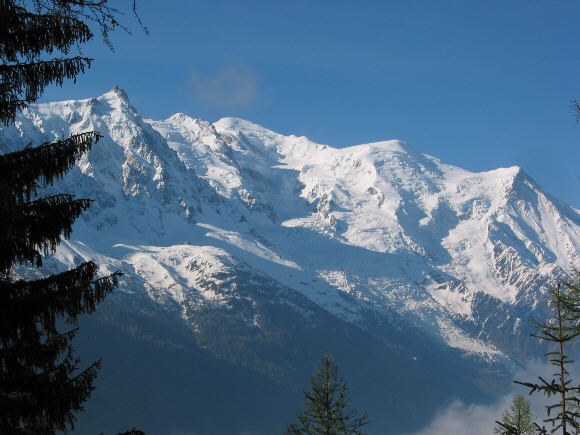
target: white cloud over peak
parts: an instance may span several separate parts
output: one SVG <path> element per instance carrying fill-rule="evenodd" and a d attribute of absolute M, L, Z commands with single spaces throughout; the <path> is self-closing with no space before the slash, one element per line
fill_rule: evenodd
<path fill-rule="evenodd" d="M 261 79 L 250 66 L 242 62 L 231 63 L 220 69 L 212 73 L 193 72 L 189 83 L 195 94 L 195 98 L 201 102 L 220 107 L 244 107 L 252 105 L 258 98 L 258 89 Z"/>

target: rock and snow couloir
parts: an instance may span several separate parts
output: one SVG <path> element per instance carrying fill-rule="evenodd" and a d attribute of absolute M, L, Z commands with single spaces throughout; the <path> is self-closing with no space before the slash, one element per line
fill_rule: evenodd
<path fill-rule="evenodd" d="M 310 315 L 284 294 L 295 291 L 332 315 L 378 335 L 376 319 L 399 328 L 411 328 L 437 342 L 489 360 L 506 359 L 521 360 L 525 355 L 516 343 L 526 336 L 529 317 L 543 312 L 546 292 L 577 263 L 580 249 L 580 213 L 546 193 L 519 167 L 474 173 L 445 164 L 396 140 L 339 148 L 314 143 L 304 137 L 284 136 L 238 118 L 227 118 L 211 123 L 179 113 L 163 121 L 142 119 L 121 89 L 115 88 L 100 97 L 85 100 L 33 105 L 18 116 L 15 125 L 1 128 L 0 153 L 18 149 L 30 142 L 39 143 L 94 129 L 104 137 L 53 190 L 96 199 L 92 208 L 76 223 L 71 240 L 64 241 L 53 260 L 47 261 L 47 270 L 60 270 L 90 258 L 101 264 L 104 272 L 118 269 L 126 273 L 120 298 L 134 299 L 133 305 L 152 303 L 160 309 L 171 307 L 196 332 L 196 310 L 235 308 L 235 300 L 254 297 L 238 291 L 240 275 L 295 311 L 304 322 Z M 259 310 L 243 314 L 248 328 L 261 328 Z"/>

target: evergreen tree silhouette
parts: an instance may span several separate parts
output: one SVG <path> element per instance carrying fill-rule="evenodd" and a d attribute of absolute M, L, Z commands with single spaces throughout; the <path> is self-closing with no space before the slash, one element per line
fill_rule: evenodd
<path fill-rule="evenodd" d="M 44 256 L 54 252 L 61 240 L 61 236 L 70 237 L 73 223 L 90 205 L 90 199 L 78 199 L 68 194 L 42 196 L 42 189 L 51 185 L 68 171 L 80 156 L 87 152 L 100 137 L 97 132 L 85 132 L 54 143 L 46 143 L 0 156 L 0 434 L 49 434 L 74 428 L 75 412 L 83 410 L 83 404 L 90 396 L 100 363 L 96 362 L 81 370 L 79 358 L 75 356 L 72 340 L 77 332 L 76 323 L 79 315 L 94 312 L 98 304 L 115 288 L 120 273 L 98 278 L 98 267 L 93 261 L 86 262 L 71 270 L 36 280 L 15 279 L 13 267 L 25 263 L 41 268 Z M 91 39 L 93 35 L 87 23 L 91 21 L 99 26 L 107 44 L 109 31 L 120 25 L 115 18 L 119 11 L 109 6 L 106 0 L 32 0 L 26 1 L 0 0 L 0 125 L 13 123 L 18 111 L 39 98 L 46 86 L 52 83 L 62 85 L 66 79 L 74 80 L 89 67 L 92 59 L 79 56 L 68 56 L 70 49 Z M 63 333 L 59 328 L 63 323 L 70 326 Z"/>
<path fill-rule="evenodd" d="M 304 392 L 305 399 L 303 412 L 298 414 L 299 423 L 290 424 L 286 426 L 284 433 L 290 435 L 308 435 L 312 434 L 331 435 L 363 435 L 361 428 L 369 423 L 366 413 L 360 415 L 356 409 L 349 410 L 351 400 L 346 383 L 338 376 L 338 369 L 332 358 L 327 353 L 320 363 L 317 372 L 311 377 L 311 390 Z"/>

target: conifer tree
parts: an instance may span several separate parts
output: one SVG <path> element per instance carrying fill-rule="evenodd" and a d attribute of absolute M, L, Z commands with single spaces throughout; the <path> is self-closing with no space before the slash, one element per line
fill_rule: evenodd
<path fill-rule="evenodd" d="M 338 369 L 333 359 L 326 354 L 319 364 L 318 371 L 311 377 L 311 390 L 303 393 L 306 400 L 304 404 L 305 410 L 297 416 L 300 423 L 289 424 L 285 429 L 285 434 L 292 435 L 314 434 L 329 435 L 353 435 L 364 434 L 361 428 L 369 423 L 366 413 L 359 416 L 357 409 L 349 411 L 351 401 L 347 385 L 338 375 Z"/>
<path fill-rule="evenodd" d="M 550 434 L 560 430 L 563 435 L 568 435 L 573 428 L 577 434 L 580 429 L 580 416 L 578 410 L 580 386 L 573 384 L 566 366 L 574 362 L 566 355 L 566 348 L 580 333 L 579 323 L 580 315 L 580 287 L 564 282 L 564 289 L 560 284 L 551 292 L 549 302 L 553 312 L 552 317 L 545 322 L 536 324 L 537 333 L 530 335 L 551 345 L 555 345 L 555 349 L 546 353 L 551 365 L 557 368 L 550 381 L 541 376 L 537 377 L 540 381 L 535 383 L 516 381 L 513 382 L 529 387 L 531 395 L 539 390 L 549 397 L 556 396 L 556 402 L 546 406 L 547 418 L 543 421 L 551 424 Z M 536 424 L 537 430 L 541 433 L 548 433 L 546 428 Z"/>
<path fill-rule="evenodd" d="M 87 132 L 56 142 L 27 147 L 21 151 L 0 155 L 0 301 L 0 434 L 49 434 L 73 428 L 75 416 L 91 393 L 100 362 L 93 363 L 83 370 L 79 370 L 79 359 L 75 356 L 71 341 L 77 332 L 76 328 L 61 332 L 58 327 L 59 319 L 74 326 L 80 314 L 94 312 L 96 307 L 116 286 L 119 273 L 97 279 L 97 265 L 90 261 L 68 271 L 38 280 L 15 279 L 13 271 L 14 266 L 28 263 L 40 268 L 44 256 L 54 252 L 63 236 L 69 238 L 75 219 L 91 205 L 89 199 L 77 199 L 67 194 L 42 196 L 42 189 L 62 177 L 72 166 L 101 137 L 95 132 Z M 53 83 L 62 85 L 65 79 L 73 79 L 90 66 L 91 59 L 78 56 L 66 57 L 72 47 L 83 43 L 94 36 L 86 22 L 92 20 L 98 24 L 106 40 L 108 32 L 118 25 L 114 17 L 118 11 L 108 6 L 106 0 L 0 0 L 0 123 L 9 124 L 13 122 L 18 111 L 38 99 L 47 85 Z M 65 57 L 51 57 L 55 52 Z"/>
<path fill-rule="evenodd" d="M 494 433 L 500 435 L 532 435 L 537 432 L 534 423 L 534 419 L 530 407 L 530 402 L 521 395 L 517 395 L 510 406 L 503 412 L 501 421 L 496 421 L 497 426 L 494 429 Z"/>
<path fill-rule="evenodd" d="M 65 79 L 76 80 L 76 77 L 90 67 L 92 59 L 86 57 L 69 55 L 71 48 L 77 47 L 94 37 L 87 23 L 92 22 L 98 26 L 106 44 L 112 47 L 109 38 L 110 32 L 119 26 L 129 32 L 116 18 L 122 12 L 108 5 L 108 0 L 0 0 L 0 122 L 7 123 L 12 121 L 17 111 L 36 101 L 40 96 L 47 85 L 54 83 L 62 86 Z M 130 0 L 135 16 L 141 22 L 136 11 L 136 0 Z M 58 53 L 60 57 L 50 57 Z M 149 31 L 143 26 L 145 32 Z"/>

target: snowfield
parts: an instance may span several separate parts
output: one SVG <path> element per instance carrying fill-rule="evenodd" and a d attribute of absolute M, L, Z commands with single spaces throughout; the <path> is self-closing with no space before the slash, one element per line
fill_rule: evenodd
<path fill-rule="evenodd" d="M 445 164 L 396 139 L 339 149 L 295 136 L 284 136 L 242 119 L 224 118 L 214 124 L 179 113 L 164 121 L 142 120 L 122 89 L 116 88 L 100 97 L 86 100 L 34 105 L 17 118 L 16 125 L 1 128 L 0 152 L 10 152 L 26 145 L 63 138 L 78 132 L 97 130 L 104 137 L 52 191 L 64 191 L 95 199 L 94 207 L 76 223 L 71 240 L 64 242 L 46 266 L 47 271 L 61 270 L 93 258 L 107 271 L 120 270 L 127 275 L 120 288 L 128 295 L 139 295 L 160 307 L 177 307 L 186 324 L 199 307 L 228 307 L 239 295 L 231 276 L 242 271 L 252 279 L 267 279 L 301 294 L 332 315 L 365 329 L 369 312 L 401 327 L 411 326 L 437 342 L 486 361 L 521 361 L 526 355 L 511 345 L 527 335 L 526 322 L 535 313 L 541 316 L 547 290 L 564 277 L 577 262 L 580 248 L 580 217 L 578 211 L 547 194 L 519 167 L 503 168 L 476 174 Z M 247 317 L 248 325 L 259 329 L 259 315 Z"/>

